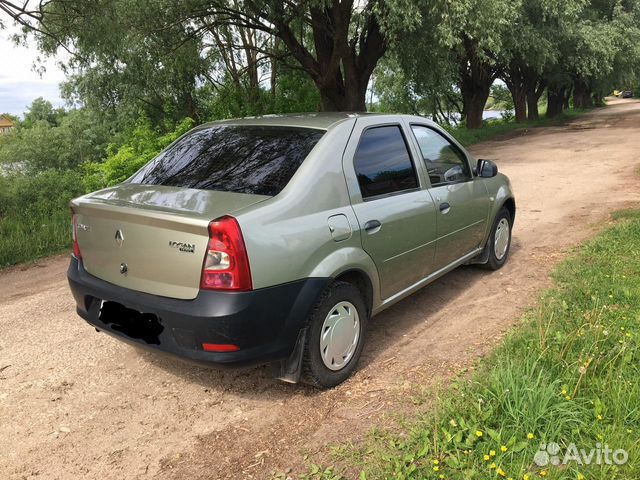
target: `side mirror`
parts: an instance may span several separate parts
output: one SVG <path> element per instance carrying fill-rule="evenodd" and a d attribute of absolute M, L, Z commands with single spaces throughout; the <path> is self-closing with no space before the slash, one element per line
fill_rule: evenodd
<path fill-rule="evenodd" d="M 479 177 L 488 178 L 495 177 L 498 172 L 498 167 L 493 161 L 484 159 L 479 159 L 477 165 L 477 172 Z"/>

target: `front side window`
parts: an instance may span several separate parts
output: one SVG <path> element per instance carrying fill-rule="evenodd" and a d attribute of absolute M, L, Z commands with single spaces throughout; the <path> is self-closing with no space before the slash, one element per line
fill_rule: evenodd
<path fill-rule="evenodd" d="M 410 189 L 418 188 L 418 181 L 404 137 L 398 125 L 369 128 L 363 133 L 354 158 L 354 165 L 363 199 Z"/>
<path fill-rule="evenodd" d="M 323 130 L 290 127 L 232 126 L 215 126 L 195 130 L 181 138 L 135 174 L 131 179 L 131 183 L 174 186 L 189 188 L 235 192 L 274 196 L 284 188 L 312 149 L 324 134 Z"/>
<path fill-rule="evenodd" d="M 412 125 L 411 128 L 420 148 L 428 173 L 430 180 L 432 186 L 455 183 L 470 180 L 472 177 L 465 155 L 454 145 L 439 133 L 432 129 L 424 126 Z"/>

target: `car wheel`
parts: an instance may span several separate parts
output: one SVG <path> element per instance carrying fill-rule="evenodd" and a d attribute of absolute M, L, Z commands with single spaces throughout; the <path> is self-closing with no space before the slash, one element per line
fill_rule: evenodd
<path fill-rule="evenodd" d="M 488 260 L 485 266 L 492 270 L 498 270 L 506 263 L 510 249 L 511 241 L 512 220 L 511 215 L 508 209 L 504 207 L 497 214 L 488 242 Z"/>
<path fill-rule="evenodd" d="M 349 377 L 356 368 L 363 346 L 368 319 L 368 313 L 360 291 L 350 283 L 338 281 L 329 286 L 317 303 L 309 318 L 303 361 L 302 381 L 311 385 L 322 388 L 328 388 L 338 385 Z"/>

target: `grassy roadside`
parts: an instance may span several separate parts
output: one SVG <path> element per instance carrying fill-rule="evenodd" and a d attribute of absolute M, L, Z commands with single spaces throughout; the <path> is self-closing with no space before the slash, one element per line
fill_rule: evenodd
<path fill-rule="evenodd" d="M 473 130 L 469 130 L 465 128 L 453 128 L 449 130 L 454 137 L 463 145 L 467 146 L 490 140 L 498 136 L 512 132 L 516 130 L 523 130 L 540 127 L 556 125 L 561 125 L 592 110 L 576 109 L 572 109 L 564 112 L 556 118 L 551 119 L 542 115 L 539 120 L 520 123 L 516 123 L 512 120 L 508 121 L 497 120 L 486 123 L 481 129 Z"/>
<path fill-rule="evenodd" d="M 70 199 L 85 192 L 79 172 L 67 171 L 47 170 L 38 175 L 22 175 L 7 179 L 0 176 L 0 268 L 54 254 L 59 253 L 71 247 L 71 213 L 68 205 Z"/>
<path fill-rule="evenodd" d="M 307 478 L 416 479 L 616 479 L 640 478 L 640 280 L 637 273 L 640 269 L 640 210 L 618 213 L 618 223 L 589 242 L 559 266 L 554 275 L 556 286 L 543 295 L 540 303 L 490 356 L 484 360 L 473 376 L 459 381 L 443 393 L 430 413 L 401 426 L 393 432 L 373 431 L 363 445 L 336 448 L 335 463 L 344 467 L 322 470 L 314 467 Z M 558 458 L 562 461 L 567 453 L 580 456 L 582 465 L 574 459 L 563 465 L 544 464 L 556 450 L 552 443 L 559 446 Z M 629 458 L 624 465 L 616 465 L 625 456 L 605 452 L 605 445 L 614 451 L 624 448 Z M 586 458 L 571 448 L 572 443 L 587 455 L 594 451 L 590 466 L 585 464 Z"/>

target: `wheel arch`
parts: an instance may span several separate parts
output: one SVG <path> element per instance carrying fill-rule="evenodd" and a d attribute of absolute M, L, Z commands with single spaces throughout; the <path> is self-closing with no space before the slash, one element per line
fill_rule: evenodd
<path fill-rule="evenodd" d="M 515 199 L 512 197 L 507 197 L 504 202 L 502 206 L 506 208 L 509 212 L 511 216 L 511 221 L 513 227 L 513 223 L 514 225 L 516 214 L 516 206 Z"/>
<path fill-rule="evenodd" d="M 355 286 L 361 293 L 366 305 L 368 314 L 370 317 L 373 306 L 373 297 L 374 295 L 373 284 L 369 276 L 362 270 L 353 268 L 340 273 L 334 279 L 334 281 L 342 281 L 347 282 Z"/>

